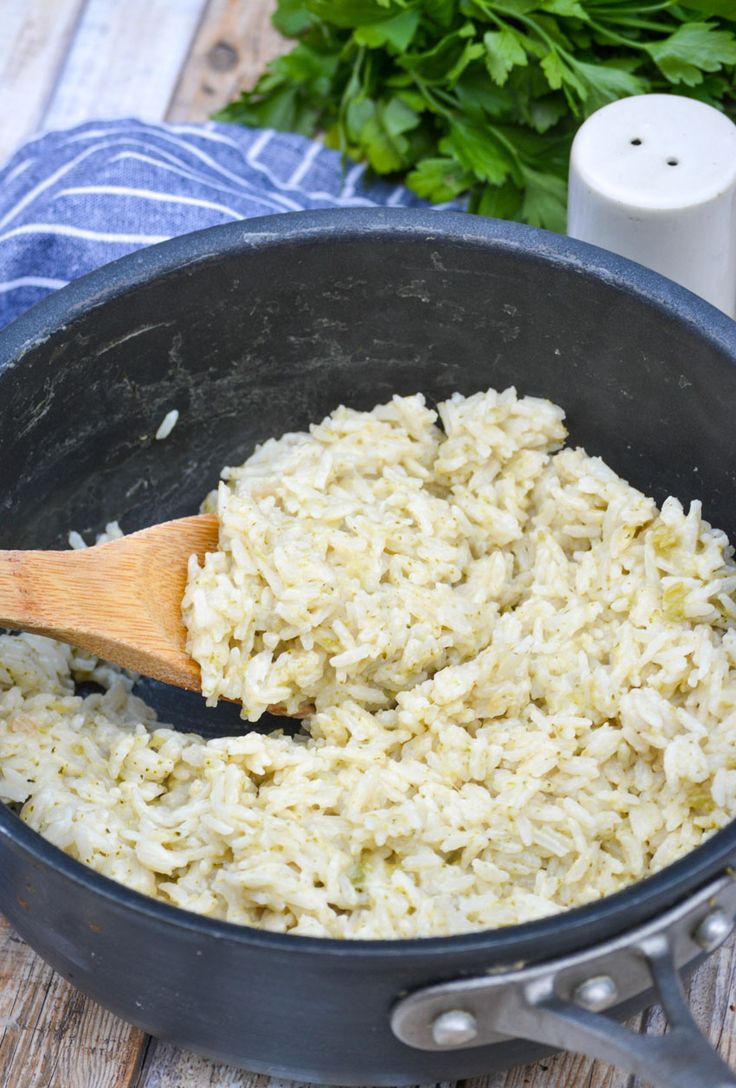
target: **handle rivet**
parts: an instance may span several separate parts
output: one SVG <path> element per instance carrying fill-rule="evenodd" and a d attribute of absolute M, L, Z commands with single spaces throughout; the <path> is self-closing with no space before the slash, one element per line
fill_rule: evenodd
<path fill-rule="evenodd" d="M 716 909 L 706 916 L 697 926 L 692 935 L 695 942 L 706 952 L 712 952 L 722 944 L 730 935 L 734 928 L 734 921 L 722 909 Z"/>
<path fill-rule="evenodd" d="M 458 1046 L 471 1041 L 476 1038 L 478 1031 L 477 1021 L 473 1014 L 465 1010 L 453 1009 L 440 1014 L 434 1021 L 432 1025 L 432 1035 L 435 1043 L 442 1046 Z"/>
<path fill-rule="evenodd" d="M 576 1004 L 589 1011 L 596 1012 L 611 1006 L 615 1001 L 618 995 L 616 983 L 610 976 L 602 975 L 590 978 L 578 985 L 574 992 L 573 999 Z"/>

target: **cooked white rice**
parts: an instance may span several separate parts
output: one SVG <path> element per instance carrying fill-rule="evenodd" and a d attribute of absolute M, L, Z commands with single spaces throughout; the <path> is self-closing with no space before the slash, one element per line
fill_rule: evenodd
<path fill-rule="evenodd" d="M 439 407 L 445 435 L 421 396 L 397 398 L 367 414 L 342 407 L 307 434 L 292 434 L 265 443 L 242 467 L 226 470 L 215 501 L 220 523 L 220 550 L 207 555 L 202 570 L 193 556 L 184 604 L 190 651 L 202 668 L 202 690 L 212 704 L 221 696 L 241 701 L 252 721 L 275 703 L 293 712 L 306 702 L 325 709 L 351 701 L 376 709 L 394 705 L 398 692 L 407 691 L 445 667 L 472 660 L 489 642 L 499 614 L 519 600 L 514 545 L 521 543 L 530 513 L 531 490 L 549 462 L 548 452 L 564 442 L 563 411 L 545 400 L 520 399 L 511 391 L 454 398 Z"/>
<path fill-rule="evenodd" d="M 128 677 L 60 644 L 30 636 L 0 638 L 0 797 L 21 805 L 24 820 L 72 855 L 117 880 L 190 910 L 278 931 L 349 938 L 430 936 L 522 922 L 607 895 L 684 855 L 736 814 L 736 572 L 726 537 L 671 497 L 661 509 L 582 449 L 555 452 L 565 437 L 559 408 L 509 391 L 454 398 L 439 408 L 444 434 L 420 397 L 397 398 L 369 414 L 340 409 L 309 433 L 267 442 L 242 468 L 227 470 L 216 500 L 221 519 L 220 550 L 191 570 L 184 610 L 209 697 L 242 697 L 251 718 L 271 703 L 318 705 L 302 737 L 251 734 L 208 742 L 153 725 L 153 713 L 131 694 Z M 78 697 L 73 682 L 93 677 L 107 692 Z"/>
<path fill-rule="evenodd" d="M 154 436 L 154 440 L 164 440 L 170 435 L 177 423 L 179 418 L 179 409 L 172 409 L 164 416 Z"/>

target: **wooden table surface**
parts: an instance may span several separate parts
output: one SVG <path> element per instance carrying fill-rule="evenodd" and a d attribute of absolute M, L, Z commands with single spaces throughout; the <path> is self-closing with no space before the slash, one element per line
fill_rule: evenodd
<path fill-rule="evenodd" d="M 0 164 L 24 138 L 44 129 L 67 126 L 94 118 L 136 116 L 147 120 L 202 121 L 257 75 L 265 61 L 285 47 L 269 23 L 273 0 L 0 0 Z M 290 1088 L 282 1082 L 219 1065 L 145 1035 L 88 1000 L 43 963 L 0 917 L 0 1088 Z M 641 1082 L 605 1065 L 569 1054 L 463 1084 L 464 1088 L 637 1088 Z M 691 1001 L 702 1024 L 726 1060 L 736 1064 L 734 969 L 734 942 L 730 942 L 702 967 L 690 984 Z M 661 1014 L 653 1007 L 631 1024 L 634 1030 L 655 1034 L 664 1030 Z"/>

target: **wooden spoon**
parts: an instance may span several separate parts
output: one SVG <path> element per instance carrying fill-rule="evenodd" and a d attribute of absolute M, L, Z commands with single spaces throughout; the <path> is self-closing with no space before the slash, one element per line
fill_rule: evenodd
<path fill-rule="evenodd" d="M 186 632 L 180 610 L 186 583 L 188 558 L 195 553 L 199 557 L 216 548 L 218 543 L 218 521 L 216 515 L 199 515 L 166 522 L 116 540 L 87 549 L 60 551 L 0 551 L 0 626 L 49 636 L 73 644 L 101 658 L 160 681 L 189 690 L 201 691 L 200 668 L 186 651 Z M 283 707 L 269 707 L 270 713 L 285 713 Z"/>
<path fill-rule="evenodd" d="M 0 626 L 46 635 L 67 642 L 131 670 L 189 690 L 200 690 L 200 668 L 186 651 L 186 632 L 180 610 L 186 583 L 188 558 L 193 554 L 201 555 L 218 547 L 218 523 L 216 515 L 201 515 L 170 521 L 89 549 L 58 551 L 0 551 Z"/>

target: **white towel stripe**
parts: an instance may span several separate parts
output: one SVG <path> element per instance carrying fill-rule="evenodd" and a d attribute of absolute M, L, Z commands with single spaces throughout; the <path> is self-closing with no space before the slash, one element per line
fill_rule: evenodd
<path fill-rule="evenodd" d="M 180 175 L 191 180 L 204 183 L 211 187 L 241 196 L 245 193 L 260 199 L 271 207 L 285 207 L 278 194 L 271 194 L 265 195 L 252 183 L 242 178 L 235 177 L 236 186 L 218 181 L 213 181 L 211 175 L 186 162 L 181 157 L 157 147 L 156 155 L 177 167 Z M 146 160 L 156 164 L 156 159 L 152 156 Z"/>
<path fill-rule="evenodd" d="M 221 133 L 214 131 L 213 126 L 216 122 L 207 122 L 205 126 L 180 124 L 167 124 L 167 130 L 173 131 L 193 136 L 197 138 L 230 146 L 240 154 L 243 154 L 243 145 Z M 243 136 L 251 136 L 251 130 L 243 129 Z M 269 130 L 272 134 L 274 130 Z"/>
<path fill-rule="evenodd" d="M 132 158 L 152 165 L 163 171 L 167 171 L 191 180 L 200 181 L 210 188 L 238 196 L 243 196 L 245 191 L 247 198 L 263 205 L 271 211 L 284 210 L 277 196 L 272 199 L 257 190 L 250 191 L 252 187 L 247 183 L 243 183 L 240 190 L 220 182 L 216 182 L 197 171 L 179 168 L 160 161 L 150 156 L 137 152 L 121 152 L 113 157 L 111 163 L 126 158 Z M 163 152 L 159 152 L 171 160 L 178 161 L 175 157 Z"/>
<path fill-rule="evenodd" d="M 123 186 L 90 185 L 86 186 L 69 187 L 55 194 L 54 200 L 64 196 L 87 194 L 108 195 L 145 199 L 155 201 L 201 207 L 222 212 L 237 220 L 244 218 L 241 213 L 227 206 L 203 199 L 145 189 L 141 189 Z"/>
<path fill-rule="evenodd" d="M 299 189 L 307 198 L 314 200 L 323 200 L 333 206 L 359 206 L 372 207 L 376 206 L 376 201 L 366 197 L 346 196 L 344 192 L 338 195 L 321 190 L 311 190 Z M 284 182 L 268 167 L 264 163 L 257 160 L 253 154 L 253 147 L 259 142 L 257 141 L 246 154 L 246 159 L 251 166 L 266 177 L 272 186 L 282 191 L 293 188 L 288 182 Z M 268 134 L 273 135 L 270 129 Z"/>
<path fill-rule="evenodd" d="M 206 139 L 229 146 L 242 155 L 245 151 L 245 157 L 249 164 L 269 177 L 282 191 L 297 188 L 308 198 L 328 200 L 333 203 L 342 201 L 335 194 L 317 190 L 305 190 L 298 183 L 304 175 L 301 171 L 295 181 L 293 174 L 286 183 L 276 179 L 258 157 L 265 148 L 278 133 L 272 129 L 262 130 L 246 149 L 238 142 L 220 133 L 191 126 L 169 124 L 168 129 L 192 134 L 201 139 Z M 352 196 L 355 184 L 366 169 L 365 164 L 356 164 L 348 174 L 348 179 L 354 174 L 353 188 L 342 193 L 342 197 Z M 309 164 L 327 148 L 313 140 L 307 153 L 310 157 Z M 375 201 L 365 200 L 366 206 L 375 206 Z M 301 164 L 296 169 L 300 172 Z"/>
<path fill-rule="evenodd" d="M 317 189 L 307 190 L 302 188 L 290 178 L 286 182 L 275 175 L 272 169 L 259 160 L 259 156 L 277 134 L 273 129 L 263 129 L 247 148 L 219 133 L 195 129 L 185 125 L 168 125 L 166 130 L 157 129 L 156 139 L 172 145 L 198 159 L 211 169 L 235 183 L 241 191 L 254 192 L 253 187 L 236 173 L 222 166 L 190 141 L 177 137 L 175 133 L 180 132 L 230 146 L 246 159 L 249 165 L 267 178 L 273 187 L 279 191 L 268 194 L 276 205 L 288 210 L 301 210 L 302 206 L 284 194 L 297 189 L 308 199 L 325 201 L 338 206 L 344 205 L 374 207 L 377 202 L 371 199 L 354 195 L 356 185 L 365 170 L 364 164 L 356 164 L 348 173 L 341 193 L 337 194 Z M 66 142 L 72 143 L 99 137 L 106 137 L 106 146 L 110 146 L 110 129 L 95 129 L 71 135 Z M 140 129 L 133 126 L 127 127 L 122 123 L 112 136 L 133 142 L 140 142 Z M 186 169 L 186 165 L 174 156 L 170 156 L 159 146 L 156 150 Z M 314 144 L 313 161 L 324 149 L 320 144 Z M 391 201 L 400 200 L 398 190 L 392 196 Z M 53 183 L 54 178 L 44 184 L 44 188 Z M 199 180 L 205 180 L 201 175 L 193 174 Z M 9 216 L 16 214 L 14 209 Z"/>
<path fill-rule="evenodd" d="M 0 220 L 0 229 L 14 218 L 39 195 L 50 187 L 79 163 L 95 153 L 98 148 L 90 148 L 83 152 L 71 161 L 66 163 L 25 194 Z"/>
<path fill-rule="evenodd" d="M 16 165 L 7 175 L 3 180 L 3 184 L 6 185 L 10 183 L 20 176 L 31 165 L 32 161 L 31 159 L 25 159 Z"/>
<path fill-rule="evenodd" d="M 354 194 L 355 188 L 358 182 L 363 175 L 366 168 L 365 164 L 359 163 L 351 167 L 346 176 L 343 187 L 343 196 L 347 199 L 351 198 Z"/>
<path fill-rule="evenodd" d="M 288 180 L 287 185 L 294 188 L 297 187 L 309 170 L 320 151 L 320 146 L 316 143 L 311 143 L 302 159 L 292 173 Z"/>
<path fill-rule="evenodd" d="M 184 150 L 204 163 L 219 174 L 228 178 L 236 183 L 240 190 L 257 193 L 257 189 L 247 182 L 239 175 L 223 167 L 204 152 L 199 150 L 187 141 L 179 139 L 171 134 L 170 125 L 168 130 L 158 129 L 155 134 L 156 141 L 163 141 Z M 116 130 L 115 135 L 119 140 L 121 136 L 125 140 L 149 146 L 147 142 L 140 139 L 140 130 L 133 127 L 126 130 L 122 126 Z M 270 195 L 276 206 L 288 210 L 302 210 L 301 205 L 286 197 L 272 192 Z M 109 136 L 109 130 L 92 130 L 85 133 L 76 133 L 65 142 L 77 142 L 94 137 Z M 187 165 L 172 155 L 173 160 L 183 166 Z M 273 134 L 273 130 L 264 130 L 269 139 Z M 156 150 L 159 154 L 167 155 L 159 146 Z M 236 148 L 242 156 L 243 149 L 235 144 Z M 333 198 L 326 193 L 328 200 Z M 192 175 L 198 178 L 202 175 Z M 260 139 L 253 142 L 260 143 Z"/>
<path fill-rule="evenodd" d="M 4 293 L 25 287 L 35 287 L 56 289 L 67 286 L 69 281 L 45 277 L 25 276 L 13 280 L 0 282 L 0 294 Z"/>
<path fill-rule="evenodd" d="M 243 179 L 237 174 L 222 166 L 207 154 L 186 141 L 178 139 L 167 132 L 158 132 L 157 138 L 184 149 L 221 175 L 228 178 L 241 186 L 243 185 Z M 282 196 L 282 202 L 292 210 L 301 210 L 301 205 Z"/>
<path fill-rule="evenodd" d="M 236 183 L 240 189 L 249 192 L 258 191 L 252 184 L 247 182 L 238 174 L 222 166 L 208 155 L 186 141 L 178 139 L 167 132 L 158 131 L 157 139 L 167 142 L 188 152 L 220 175 Z M 301 205 L 288 198 L 275 193 L 268 194 L 272 200 L 287 210 L 301 210 Z M 273 133 L 268 129 L 264 134 L 270 137 Z M 179 165 L 187 166 L 179 160 L 178 159 Z M 158 148 L 160 154 L 166 154 Z"/>
<path fill-rule="evenodd" d="M 81 238 L 94 241 L 133 244 L 154 244 L 168 240 L 168 235 L 159 236 L 127 233 L 100 232 L 65 224 L 45 223 L 30 223 L 11 229 L 0 236 L 0 242 L 20 235 L 43 234 Z"/>
<path fill-rule="evenodd" d="M 263 149 L 268 145 L 275 134 L 274 130 L 270 129 L 264 129 L 254 141 L 250 145 L 246 152 L 246 159 L 251 165 Z"/>

